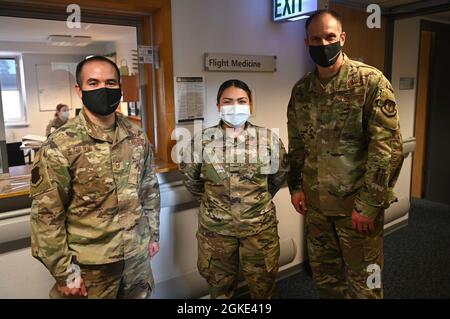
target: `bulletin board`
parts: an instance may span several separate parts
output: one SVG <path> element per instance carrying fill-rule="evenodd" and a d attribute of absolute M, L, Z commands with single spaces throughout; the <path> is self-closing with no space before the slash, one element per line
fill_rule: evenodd
<path fill-rule="evenodd" d="M 72 99 L 70 75 L 70 65 L 65 63 L 54 63 L 50 64 L 36 64 L 37 90 L 38 94 L 39 110 L 42 111 L 55 111 L 56 105 L 61 103 L 72 107 Z"/>

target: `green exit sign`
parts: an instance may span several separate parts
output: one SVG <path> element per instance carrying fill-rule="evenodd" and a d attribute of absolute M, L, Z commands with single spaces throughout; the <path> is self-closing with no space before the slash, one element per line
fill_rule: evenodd
<path fill-rule="evenodd" d="M 319 9 L 323 9 L 328 8 L 328 1 L 312 0 L 273 0 L 273 21 L 282 21 L 286 20 L 293 21 L 298 20 L 309 17 L 309 14 Z"/>

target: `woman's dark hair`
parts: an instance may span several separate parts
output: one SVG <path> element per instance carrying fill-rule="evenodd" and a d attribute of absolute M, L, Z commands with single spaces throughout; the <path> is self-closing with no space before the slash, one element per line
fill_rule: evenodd
<path fill-rule="evenodd" d="M 57 112 L 55 112 L 55 116 L 59 115 L 58 114 L 59 111 L 60 112 L 63 107 L 67 107 L 67 108 L 69 107 L 65 104 L 60 103 L 60 105 L 59 103 L 56 107 L 56 110 Z"/>
<path fill-rule="evenodd" d="M 247 94 L 249 98 L 250 103 L 252 100 L 251 90 L 250 89 L 246 83 L 240 80 L 234 79 L 226 81 L 220 86 L 220 87 L 218 91 L 217 98 L 217 104 L 220 104 L 220 99 L 224 91 L 230 87 L 235 87 L 244 90 Z"/>

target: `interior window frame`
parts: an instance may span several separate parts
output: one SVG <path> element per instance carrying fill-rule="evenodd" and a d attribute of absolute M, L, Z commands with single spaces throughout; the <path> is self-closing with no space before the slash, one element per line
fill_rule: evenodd
<path fill-rule="evenodd" d="M 20 119 L 16 120 L 10 120 L 5 116 L 4 123 L 5 127 L 28 126 L 27 107 L 26 93 L 25 89 L 24 76 L 23 61 L 21 53 L 0 53 L 0 60 L 10 60 L 14 59 L 15 63 L 16 71 L 16 83 L 20 96 L 20 109 L 21 115 Z M 4 109 L 5 107 L 5 103 L 2 103 Z"/>

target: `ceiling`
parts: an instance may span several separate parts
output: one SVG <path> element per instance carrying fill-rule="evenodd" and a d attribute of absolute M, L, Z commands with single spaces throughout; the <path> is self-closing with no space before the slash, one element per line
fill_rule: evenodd
<path fill-rule="evenodd" d="M 429 0 L 425 1 L 421 0 L 360 0 L 329 0 L 332 2 L 340 4 L 357 9 L 364 10 L 371 4 L 377 4 L 381 7 L 383 14 L 387 15 L 391 14 L 397 14 L 416 13 L 421 12 L 425 15 L 429 13 L 424 12 L 427 11 L 434 10 L 434 12 L 441 11 L 446 11 L 450 10 L 450 0 Z M 445 18 L 449 15 L 444 15 Z"/>
<path fill-rule="evenodd" d="M 450 21 L 450 11 L 445 11 L 447 12 L 443 12 L 434 14 L 427 15 L 427 17 L 429 17 L 437 19 L 437 20 Z"/>
<path fill-rule="evenodd" d="M 23 18 L 0 16 L 0 41 L 29 42 L 46 42 L 48 36 L 52 34 L 63 35 L 74 35 L 91 36 L 93 42 L 112 42 L 124 40 L 136 39 L 136 27 L 111 25 L 81 23 L 81 28 L 75 28 L 71 29 L 67 26 L 65 21 L 46 20 Z"/>
<path fill-rule="evenodd" d="M 339 0 L 341 1 L 335 0 L 337 1 L 333 1 L 333 2 L 345 4 L 351 6 L 365 8 L 369 5 L 372 4 L 378 4 L 383 9 L 388 9 L 403 5 L 411 4 L 416 3 L 422 2 L 424 1 L 410 0 L 357 0 Z"/>

